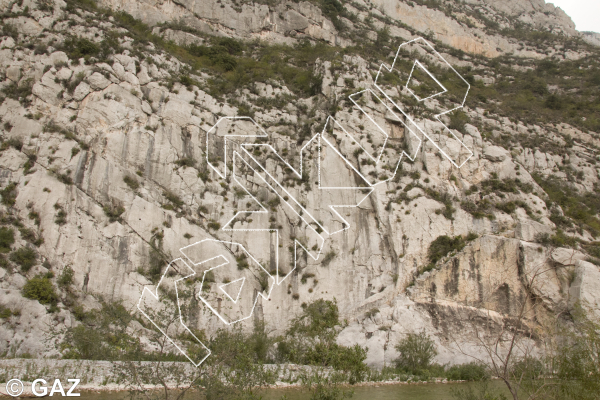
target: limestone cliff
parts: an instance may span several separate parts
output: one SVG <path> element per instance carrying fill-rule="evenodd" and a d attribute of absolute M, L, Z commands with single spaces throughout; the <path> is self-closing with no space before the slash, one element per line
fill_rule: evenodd
<path fill-rule="evenodd" d="M 421 34 L 430 39 L 444 56 L 464 73 L 480 95 L 468 97 L 461 122 L 448 122 L 456 136 L 474 152 L 460 170 L 442 156 L 432 142 L 424 140 L 413 163 L 404 158 L 398 171 L 380 170 L 354 156 L 361 174 L 376 179 L 390 178 L 357 207 L 343 210 L 344 232 L 327 238 L 320 259 L 304 258 L 283 285 L 276 285 L 268 300 L 259 301 L 255 313 L 273 332 L 282 333 L 304 304 L 319 298 L 335 299 L 346 322 L 339 343 L 368 346 L 368 364 L 379 367 L 397 357 L 393 344 L 406 333 L 424 330 L 437 338 L 441 364 L 468 361 L 451 343 L 460 330 L 455 314 L 461 310 L 494 312 L 499 319 L 510 316 L 523 291 L 534 291 L 547 315 L 581 300 L 600 313 L 600 270 L 594 257 L 597 210 L 599 132 L 593 114 L 569 114 L 570 121 L 539 120 L 534 109 L 522 121 L 501 107 L 502 97 L 485 99 L 488 89 L 536 81 L 528 75 L 542 58 L 558 63 L 582 62 L 575 67 L 588 72 L 597 97 L 598 48 L 584 43 L 569 17 L 543 0 L 445 2 L 372 0 L 347 3 L 334 13 L 315 2 L 177 1 L 101 1 L 2 1 L 2 5 L 3 35 L 0 42 L 0 73 L 2 77 L 0 179 L 2 190 L 2 227 L 13 231 L 14 241 L 7 240 L 0 270 L 0 304 L 3 310 L 0 351 L 8 356 L 57 356 L 58 350 L 44 339 L 49 325 L 58 329 L 77 325 L 77 311 L 98 308 L 101 301 L 120 301 L 133 311 L 144 287 L 151 287 L 168 261 L 181 256 L 178 249 L 206 238 L 238 242 L 268 261 L 275 246 L 271 235 L 221 229 L 251 198 L 207 166 L 207 151 L 221 149 L 223 143 L 207 144 L 207 133 L 223 116 L 250 115 L 264 128 L 275 151 L 295 157 L 333 113 L 349 132 L 361 132 L 361 143 L 374 150 L 368 123 L 347 96 L 372 87 L 380 62 L 391 63 L 398 44 Z M 246 184 L 269 210 L 268 221 L 285 238 L 300 236 L 302 220 L 278 202 L 261 178 L 246 170 Z M 312 184 L 315 175 L 295 180 L 276 161 L 270 160 L 275 177 L 293 182 L 290 191 L 308 210 L 316 210 L 325 223 L 343 223 L 320 205 L 328 201 Z M 404 124 L 369 97 L 361 103 L 400 149 L 412 146 Z M 23 287 L 37 275 L 52 281 L 58 300 L 47 304 L 23 296 Z M 441 236 L 469 238 L 465 245 L 431 263 L 430 246 Z M 189 321 L 194 328 L 211 333 L 224 325 L 201 302 Z M 325 160 L 322 166 L 341 182 L 364 187 L 369 185 L 349 167 Z M 550 100 L 573 89 L 543 86 L 529 91 L 558 115 L 561 108 Z M 437 126 L 433 117 L 411 104 L 417 125 L 425 129 Z M 527 277 L 542 264 L 549 272 L 531 288 Z M 296 51 L 306 45 L 325 48 L 317 60 Z M 267 71 L 248 84 L 236 68 Z M 34 250 L 32 266 L 14 253 L 22 247 Z M 258 53 L 282 56 L 278 70 L 268 70 L 276 56 L 255 61 Z M 351 159 L 354 151 L 339 140 L 335 149 Z M 556 198 L 562 186 L 579 206 Z M 204 59 L 218 46 L 225 48 L 218 59 Z M 59 284 L 68 269 L 73 272 L 72 284 Z M 248 218 L 232 223 L 239 228 L 252 225 Z M 390 97 L 402 98 L 400 88 L 389 88 Z M 587 211 L 583 218 L 575 212 L 577 206 Z M 503 60 L 501 67 L 491 62 L 494 56 Z M 110 15 L 104 9 L 129 13 Z M 382 52 L 365 54 L 374 46 Z"/>

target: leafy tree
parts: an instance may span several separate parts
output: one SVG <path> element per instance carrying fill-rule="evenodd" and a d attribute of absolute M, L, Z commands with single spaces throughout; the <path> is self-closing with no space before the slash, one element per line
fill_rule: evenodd
<path fill-rule="evenodd" d="M 141 354 L 141 347 L 138 339 L 133 337 L 126 332 L 127 326 L 133 318 L 121 303 L 103 303 L 102 309 L 80 314 L 81 324 L 66 331 L 61 347 L 63 358 L 72 359 L 105 360 L 111 361 L 143 358 Z"/>
<path fill-rule="evenodd" d="M 600 392 L 600 321 L 591 319 L 591 315 L 587 315 L 582 306 L 577 306 L 574 312 L 574 329 L 566 333 L 563 340 L 556 353 L 555 365 L 557 370 L 556 375 L 560 382 L 558 395 L 565 399 L 576 399 L 587 400 L 597 399 Z"/>
<path fill-rule="evenodd" d="M 396 350 L 401 354 L 395 361 L 398 369 L 413 373 L 417 373 L 430 367 L 433 359 L 437 354 L 435 343 L 424 331 L 420 333 L 410 333 L 395 346 Z"/>
<path fill-rule="evenodd" d="M 348 373 L 348 380 L 352 383 L 363 380 L 368 369 L 364 362 L 366 358 L 366 350 L 358 345 L 351 347 L 342 346 L 336 343 L 338 333 L 335 327 L 339 325 L 339 311 L 335 302 L 320 299 L 304 307 L 303 313 L 292 321 L 284 339 L 280 338 L 277 344 L 277 357 L 279 361 L 318 366 L 328 366 Z"/>

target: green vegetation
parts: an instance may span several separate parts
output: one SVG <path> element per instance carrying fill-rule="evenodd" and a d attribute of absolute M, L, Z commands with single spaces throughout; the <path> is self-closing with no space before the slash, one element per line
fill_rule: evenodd
<path fill-rule="evenodd" d="M 445 192 L 439 192 L 429 188 L 425 188 L 425 192 L 428 197 L 433 199 L 444 204 L 444 209 L 440 210 L 436 210 L 436 214 L 441 214 L 445 217 L 450 220 L 454 219 L 453 215 L 456 210 L 453 206 L 453 200 L 452 196 Z M 404 191 L 406 192 L 412 188 L 411 186 L 407 191 L 405 186 Z"/>
<path fill-rule="evenodd" d="M 45 241 L 42 237 L 38 237 L 34 231 L 30 229 L 24 227 L 20 227 L 19 230 L 22 238 L 28 242 L 38 247 Z"/>
<path fill-rule="evenodd" d="M 140 185 L 138 181 L 134 178 L 127 175 L 125 176 L 124 176 L 123 180 L 127 185 L 129 188 L 135 191 L 139 189 Z"/>
<path fill-rule="evenodd" d="M 443 235 L 436 238 L 430 245 L 428 252 L 429 261 L 433 264 L 437 263 L 437 262 L 448 254 L 454 251 L 458 252 L 464 248 L 466 244 L 465 240 L 462 236 L 450 237 L 446 235 Z"/>
<path fill-rule="evenodd" d="M 567 332 L 563 337 L 567 340 L 562 341 L 557 350 L 554 362 L 557 368 L 555 376 L 559 379 L 558 392 L 554 399 L 574 399 L 589 400 L 596 399 L 600 389 L 600 321 L 589 318 L 581 307 L 577 307 L 573 313 L 575 329 Z"/>
<path fill-rule="evenodd" d="M 343 371 L 348 375 L 350 383 L 362 381 L 365 377 L 368 369 L 364 363 L 366 356 L 366 350 L 358 345 L 351 347 L 340 346 L 336 343 L 337 333 L 335 327 L 340 324 L 337 303 L 320 299 L 306 306 L 302 314 L 291 322 L 290 327 L 287 331 L 285 337 L 277 339 L 277 361 L 282 362 L 288 362 L 307 365 L 324 366 L 329 366 L 337 370 Z"/>
<path fill-rule="evenodd" d="M 466 124 L 470 122 L 471 122 L 470 119 L 464 112 L 460 111 L 455 111 L 450 114 L 449 113 L 450 121 L 450 122 L 448 126 L 450 129 L 454 129 L 464 133 L 464 129 Z"/>
<path fill-rule="evenodd" d="M 153 246 L 150 251 L 149 258 L 149 265 L 147 270 L 141 268 L 137 271 L 141 274 L 147 277 L 150 281 L 157 284 L 162 276 L 163 269 L 167 264 L 168 262 L 160 251 Z"/>
<path fill-rule="evenodd" d="M 32 173 L 36 171 L 31 169 L 35 166 L 35 162 L 37 161 L 37 155 L 35 154 L 28 154 L 28 159 L 24 165 L 23 167 L 24 169 L 24 174 L 27 175 Z"/>
<path fill-rule="evenodd" d="M 107 360 L 142 359 L 141 350 L 139 339 L 133 337 L 126 332 L 127 325 L 134 319 L 127 310 L 119 303 L 109 304 L 103 303 L 101 309 L 87 312 L 79 310 L 76 316 L 82 323 L 76 327 L 67 330 L 65 339 L 60 346 L 63 353 L 63 358 L 72 359 Z"/>
<path fill-rule="evenodd" d="M 163 208 L 171 210 L 174 209 L 181 208 L 184 204 L 183 200 L 177 195 L 170 191 L 166 190 L 162 192 L 165 197 L 171 204 L 163 204 Z"/>
<path fill-rule="evenodd" d="M 0 227 L 0 252 L 3 253 L 7 253 L 11 250 L 11 246 L 13 245 L 15 241 L 14 236 L 14 231 L 12 228 L 6 227 Z"/>
<path fill-rule="evenodd" d="M 54 206 L 55 210 L 57 210 L 57 212 L 55 216 L 55 223 L 59 225 L 63 225 L 66 224 L 67 220 L 66 221 L 67 214 L 63 207 L 57 203 Z"/>
<path fill-rule="evenodd" d="M 477 202 L 465 201 L 461 202 L 461 208 L 465 211 L 471 214 L 475 219 L 487 218 L 493 221 L 495 218 L 492 207 L 490 203 L 487 199 L 485 199 Z"/>
<path fill-rule="evenodd" d="M 27 247 L 22 247 L 10 253 L 10 260 L 19 265 L 22 271 L 27 272 L 37 263 L 37 252 L 33 248 Z"/>
<path fill-rule="evenodd" d="M 410 333 L 395 346 L 396 349 L 400 354 L 396 361 L 396 366 L 399 370 L 415 374 L 419 374 L 423 371 L 431 367 L 433 359 L 437 354 L 435 343 L 426 333 L 423 332 L 419 333 Z"/>
<path fill-rule="evenodd" d="M 549 200 L 547 205 L 551 211 L 551 220 L 560 227 L 565 228 L 570 227 L 570 222 L 564 218 L 553 209 L 554 204 L 559 205 L 567 217 L 571 218 L 580 229 L 586 229 L 595 236 L 600 235 L 600 221 L 597 216 L 600 212 L 600 199 L 596 193 L 591 192 L 580 194 L 569 185 L 565 185 L 563 181 L 555 178 L 549 178 L 545 179 L 537 175 L 533 175 L 534 179 L 544 190 L 548 196 Z"/>
<path fill-rule="evenodd" d="M 30 299 L 37 300 L 42 304 L 47 304 L 56 305 L 58 298 L 57 294 L 55 292 L 54 287 L 51 281 L 47 276 L 38 275 L 35 277 L 28 280 L 22 290 L 23 296 Z"/>
<path fill-rule="evenodd" d="M 31 78 L 20 81 L 18 84 L 11 81 L 1 90 L 5 96 L 21 102 L 24 106 L 28 106 L 30 102 L 29 98 L 32 93 L 33 83 L 34 83 L 32 78 Z"/>
<path fill-rule="evenodd" d="M 333 250 L 331 250 L 325 254 L 322 260 L 321 265 L 325 267 L 329 265 L 331 262 L 336 256 L 337 255 L 335 251 Z"/>
<path fill-rule="evenodd" d="M 121 221 L 121 214 L 123 214 L 125 210 L 123 206 L 117 205 L 112 205 L 108 206 L 108 205 L 103 207 L 104 214 L 109 218 L 109 222 L 113 223 L 111 222 Z"/>
<path fill-rule="evenodd" d="M 555 235 L 550 235 L 546 233 L 538 234 L 535 238 L 538 243 L 548 246 L 559 247 L 575 247 L 579 241 L 575 238 L 567 235 L 560 229 L 558 229 Z"/>
<path fill-rule="evenodd" d="M 17 193 L 17 183 L 15 182 L 10 182 L 4 189 L 0 190 L 0 194 L 2 197 L 2 204 L 3 204 L 10 207 L 14 205 L 16 201 Z"/>
<path fill-rule="evenodd" d="M 7 319 L 11 317 L 12 316 L 20 316 L 20 314 L 21 314 L 19 310 L 13 310 L 7 307 L 0 305 L 0 319 Z"/>
<path fill-rule="evenodd" d="M 485 380 L 490 378 L 490 372 L 486 366 L 475 362 L 471 362 L 466 364 L 456 365 L 449 367 L 446 372 L 446 377 L 450 380 L 477 381 Z"/>
<path fill-rule="evenodd" d="M 66 266 L 61 273 L 57 280 L 58 285 L 63 288 L 68 289 L 69 287 L 73 282 L 74 271 L 70 266 Z"/>

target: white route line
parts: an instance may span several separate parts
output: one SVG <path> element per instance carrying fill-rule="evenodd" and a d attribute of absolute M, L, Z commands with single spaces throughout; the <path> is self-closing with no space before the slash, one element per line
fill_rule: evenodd
<path fill-rule="evenodd" d="M 239 243 L 215 239 L 205 239 L 182 248 L 180 250 L 189 261 L 195 266 L 201 266 L 201 265 L 218 258 L 222 258 L 224 262 L 218 265 L 204 271 L 202 282 L 202 287 L 204 287 L 206 276 L 207 273 L 229 264 L 229 262 L 225 257 L 221 255 L 195 263 L 189 257 L 184 251 L 185 249 L 206 243 L 211 242 L 239 246 L 242 250 L 255 264 L 259 266 L 262 271 L 267 274 L 269 280 L 273 281 L 269 286 L 269 288 L 265 296 L 262 292 L 257 293 L 257 295 L 252 306 L 252 309 L 248 315 L 248 316 L 232 321 L 227 321 L 218 310 L 215 310 L 206 297 L 202 295 L 202 291 L 198 294 L 198 298 L 224 323 L 228 325 L 242 321 L 251 317 L 257 302 L 259 296 L 265 299 L 268 299 L 274 286 L 275 279 L 264 267 L 260 262 L 254 258 L 251 253 L 247 251 L 245 247 Z M 235 300 L 232 299 L 234 303 L 237 303 L 237 299 Z M 230 299 L 232 297 L 226 293 Z M 233 282 L 240 280 L 238 279 Z M 241 293 L 242 288 L 240 288 Z"/>
<path fill-rule="evenodd" d="M 443 122 L 440 117 L 458 109 L 463 108 L 471 86 L 433 47 L 430 43 L 421 37 L 419 37 L 403 44 L 399 46 L 392 64 L 389 68 L 382 63 L 376 77 L 374 84 L 385 97 L 403 114 L 405 118 L 409 120 L 455 167 L 460 168 L 474 155 L 473 151 L 466 146 Z M 378 82 L 384 68 L 390 73 L 394 71 L 394 66 L 403 46 L 417 42 L 418 41 L 423 41 L 434 53 L 441 60 L 467 85 L 467 90 L 461 104 L 457 107 L 445 111 L 434 116 L 444 127 L 470 154 L 463 162 L 459 165 L 437 145 L 433 139 L 413 121 L 413 120 L 387 93 L 379 86 Z M 441 87 L 445 88 L 430 72 L 419 63 L 422 69 L 430 75 Z M 413 91 L 409 89 L 415 98 L 420 102 L 428 99 L 421 99 L 415 95 Z"/>
<path fill-rule="evenodd" d="M 251 318 L 260 295 L 264 300 L 269 298 L 276 282 L 278 286 L 295 270 L 300 248 L 316 261 L 322 252 L 326 238 L 350 228 L 350 223 L 338 212 L 336 208 L 357 208 L 373 191 L 375 186 L 393 179 L 404 155 L 414 162 L 422 143 L 421 139 L 403 120 L 407 120 L 414 126 L 456 167 L 460 168 L 473 156 L 473 152 L 440 120 L 441 116 L 463 107 L 470 88 L 469 83 L 424 39 L 419 37 L 399 46 L 390 68 L 382 63 L 377 73 L 374 85 L 396 109 L 400 111 L 405 119 L 400 118 L 372 89 L 366 89 L 348 96 L 354 104 L 377 128 L 385 137 L 378 155 L 374 157 L 337 121 L 329 115 L 322 131 L 316 134 L 301 148 L 299 170 L 297 170 L 280 155 L 271 144 L 263 143 L 239 143 L 239 150 L 233 150 L 232 162 L 233 166 L 232 171 L 233 179 L 261 209 L 252 211 L 239 211 L 220 229 L 224 231 L 276 232 L 276 278 L 239 243 L 215 239 L 206 239 L 181 248 L 180 252 L 196 267 L 222 257 L 224 262 L 203 272 L 202 286 L 203 288 L 207 273 L 230 263 L 223 254 L 195 263 L 184 250 L 210 242 L 239 247 L 272 280 L 268 289 L 257 294 L 249 314 L 234 321 L 228 321 L 210 303 L 200 291 L 198 297 L 224 324 L 229 325 Z M 384 69 L 392 73 L 402 47 L 422 40 L 468 87 L 462 102 L 459 106 L 434 116 L 471 155 L 459 165 L 444 152 L 380 86 L 378 82 Z M 169 341 L 197 367 L 210 355 L 210 350 L 193 334 L 183 321 L 177 283 L 197 274 L 181 257 L 169 264 L 153 293 L 148 287 L 144 288 L 137 307 Z M 285 186 L 274 177 L 269 172 L 253 155 L 249 148 L 266 146 L 297 177 L 302 179 L 304 155 L 312 154 L 310 148 L 317 144 L 318 177 L 318 190 L 346 190 L 367 191 L 356 204 L 331 204 L 327 206 L 342 222 L 344 228 L 331 232 L 296 199 Z M 310 250 L 298 240 L 294 238 L 294 265 L 291 271 L 281 278 L 279 264 L 279 230 L 270 228 L 256 228 L 250 229 L 232 228 L 232 224 L 239 215 L 251 213 L 269 213 L 262 203 L 252 195 L 245 185 L 238 179 L 237 168 L 238 163 L 244 163 L 263 184 L 296 214 L 317 239 L 317 250 Z M 361 173 L 351 160 L 343 155 L 327 138 L 327 129 L 330 124 L 340 128 L 347 136 L 359 146 L 376 165 L 381 162 L 389 137 L 386 131 L 355 101 L 355 97 L 367 92 L 378 100 L 394 116 L 401 122 L 418 143 L 412 155 L 403 150 L 390 178 L 373 183 Z M 192 273 L 175 281 L 175 287 L 180 323 L 207 351 L 207 355 L 197 363 L 163 331 L 141 307 L 144 296 L 151 295 L 154 300 L 159 301 L 159 288 L 171 266 L 178 261 L 182 262 Z M 227 179 L 228 164 L 227 160 L 228 154 L 227 148 L 230 138 L 268 138 L 268 135 L 252 117 L 225 117 L 220 118 L 206 133 L 206 163 L 222 179 Z M 370 187 L 339 187 L 323 186 L 321 180 L 321 148 L 323 143 L 328 146 L 357 174 L 367 183 Z M 447 88 L 416 59 L 405 86 L 420 103 L 448 92 Z M 209 155 L 211 133 L 216 136 L 219 124 L 227 120 L 234 121 L 243 120 L 250 121 L 258 134 L 227 134 L 223 136 L 223 173 L 211 161 Z M 408 87 L 416 67 L 420 68 L 434 80 L 443 90 L 423 99 Z M 246 282 L 245 276 L 217 287 L 236 305 Z M 239 291 L 235 299 L 223 289 L 225 286 L 242 281 Z M 325 234 L 319 234 L 312 224 L 316 224 Z M 250 160 L 259 168 L 257 169 L 246 160 Z M 286 193 L 287 201 L 281 193 Z"/>
<path fill-rule="evenodd" d="M 188 266 L 183 259 L 179 258 L 172 261 L 167 267 L 158 284 L 157 284 L 154 292 L 147 287 L 144 287 L 142 294 L 137 305 L 138 310 L 173 344 L 193 365 L 197 367 L 208 358 L 211 352 L 193 333 L 184 322 L 181 311 L 181 307 L 177 285 L 178 282 L 187 279 L 196 274 L 194 270 Z M 191 273 L 179 279 L 175 280 L 174 284 L 177 298 L 177 304 L 180 322 L 183 327 L 208 353 L 198 362 L 194 361 L 187 352 L 183 349 L 154 321 L 154 317 L 149 316 L 143 309 L 142 304 L 145 295 L 151 296 L 155 301 L 160 301 L 159 294 L 159 288 L 169 270 L 177 261 L 179 261 L 192 272 Z"/>

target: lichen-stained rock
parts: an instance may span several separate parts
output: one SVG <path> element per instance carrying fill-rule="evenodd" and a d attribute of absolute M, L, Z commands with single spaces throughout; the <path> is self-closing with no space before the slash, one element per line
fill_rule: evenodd
<path fill-rule="evenodd" d="M 467 245 L 464 251 L 444 264 L 440 269 L 436 269 L 418 279 L 412 293 L 412 298 L 419 301 L 430 301 L 434 299 L 443 299 L 458 302 L 467 306 L 474 306 L 497 311 L 501 313 L 510 313 L 516 311 L 523 286 L 519 278 L 518 268 L 520 249 L 520 242 L 514 239 L 485 235 Z"/>

